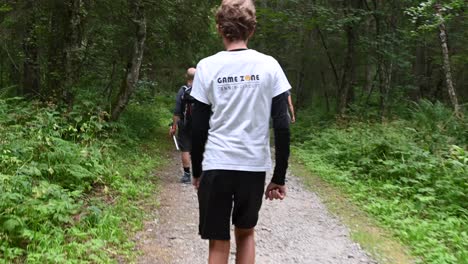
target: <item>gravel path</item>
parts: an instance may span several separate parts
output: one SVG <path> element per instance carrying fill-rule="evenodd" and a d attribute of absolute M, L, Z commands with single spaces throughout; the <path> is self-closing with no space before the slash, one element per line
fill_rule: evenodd
<path fill-rule="evenodd" d="M 328 213 L 326 208 L 315 194 L 305 189 L 296 177 L 289 175 L 287 184 L 288 188 L 288 197 L 283 201 L 264 201 L 260 215 L 260 220 L 257 226 L 257 256 L 256 263 L 262 264 L 267 263 L 342 264 L 353 264 L 376 263 L 355 243 L 350 240 L 348 230 L 335 218 Z M 162 190 L 159 196 L 160 208 L 153 215 L 154 220 L 145 224 L 145 230 L 136 236 L 138 247 L 143 253 L 137 263 L 159 263 L 164 264 L 181 263 L 200 264 L 207 263 L 207 255 L 208 243 L 200 239 L 197 234 L 198 214 L 198 205 L 196 193 L 192 186 L 178 183 L 178 179 L 181 172 L 178 153 L 172 153 L 173 163 L 160 174 Z M 232 253 L 230 263 L 235 263 Z M 232 243 L 232 252 L 235 252 L 234 243 Z"/>

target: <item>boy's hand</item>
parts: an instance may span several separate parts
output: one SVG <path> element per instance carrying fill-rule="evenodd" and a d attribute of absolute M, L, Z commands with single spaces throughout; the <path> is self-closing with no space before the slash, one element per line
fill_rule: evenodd
<path fill-rule="evenodd" d="M 192 184 L 195 188 L 197 190 L 199 189 L 200 181 L 201 177 L 197 178 L 192 177 Z"/>
<path fill-rule="evenodd" d="M 286 186 L 282 185 L 279 185 L 274 183 L 270 183 L 267 187 L 265 193 L 265 199 L 273 200 L 274 199 L 278 199 L 283 200 L 286 196 Z"/>
<path fill-rule="evenodd" d="M 169 135 L 171 136 L 174 136 L 176 132 L 176 127 L 172 126 L 171 127 L 169 131 Z"/>

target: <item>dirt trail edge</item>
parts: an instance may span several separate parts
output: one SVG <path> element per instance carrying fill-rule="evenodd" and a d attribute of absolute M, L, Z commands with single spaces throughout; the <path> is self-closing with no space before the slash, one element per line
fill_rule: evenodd
<path fill-rule="evenodd" d="M 353 264 L 376 263 L 354 242 L 350 240 L 348 230 L 338 220 L 328 213 L 326 208 L 315 194 L 305 189 L 299 179 L 292 175 L 288 175 L 288 197 L 283 201 L 264 201 L 260 214 L 260 220 L 257 226 L 257 256 L 256 263 L 262 264 L 267 263 L 342 264 Z M 179 154 L 174 152 L 172 156 L 172 163 L 156 176 L 161 178 L 161 192 L 159 196 L 160 207 L 153 215 L 153 220 L 145 223 L 145 229 L 136 236 L 137 248 L 142 251 L 142 256 L 138 259 L 138 263 L 157 263 L 166 264 L 179 263 L 202 264 L 207 262 L 207 253 L 208 245 L 206 241 L 202 241 L 197 234 L 198 228 L 198 204 L 195 189 L 190 185 L 182 184 L 178 182 L 181 172 Z M 230 263 L 234 263 L 234 254 L 232 254 Z M 231 250 L 235 252 L 234 242 Z"/>

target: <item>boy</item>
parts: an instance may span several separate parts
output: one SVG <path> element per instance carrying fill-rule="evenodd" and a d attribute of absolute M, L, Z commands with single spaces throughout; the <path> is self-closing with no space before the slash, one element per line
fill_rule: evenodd
<path fill-rule="evenodd" d="M 176 103 L 173 118 L 173 122 L 169 132 L 170 136 L 175 136 L 178 129 L 177 138 L 177 142 L 181 152 L 181 157 L 183 170 L 183 174 L 179 182 L 186 183 L 190 183 L 191 179 L 190 174 L 190 160 L 191 138 L 191 125 L 189 121 L 191 121 L 191 98 L 190 94 L 192 87 L 194 77 L 196 70 L 195 68 L 188 68 L 186 75 L 186 85 L 182 86 L 179 90 L 176 97 Z"/>
<path fill-rule="evenodd" d="M 265 195 L 267 199 L 284 199 L 286 195 L 285 176 L 288 164 L 290 136 L 288 110 L 288 91 L 291 87 L 285 75 L 277 61 L 271 57 L 247 48 L 248 39 L 253 35 L 256 26 L 255 7 L 251 0 L 232 0 L 223 2 L 216 15 L 217 28 L 222 37 L 226 51 L 220 52 L 199 62 L 194 81 L 192 96 L 196 99 L 193 110 L 192 153 L 193 183 L 198 190 L 200 214 L 199 233 L 203 239 L 209 239 L 209 263 L 228 263 L 230 247 L 230 223 L 232 210 L 232 221 L 235 227 L 235 236 L 237 248 L 236 263 L 255 263 L 255 251 L 254 228 L 257 223 L 263 195 L 266 171 L 271 169 L 271 162 L 269 142 L 269 121 L 272 117 L 275 136 L 276 164 L 272 180 L 266 188 Z"/>

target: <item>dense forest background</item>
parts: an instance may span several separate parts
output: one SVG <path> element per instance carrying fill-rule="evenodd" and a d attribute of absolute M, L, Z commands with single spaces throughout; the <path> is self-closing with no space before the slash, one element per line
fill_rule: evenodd
<path fill-rule="evenodd" d="M 203 58 L 223 49 L 212 15 L 220 1 L 208 0 L 0 0 L 0 260 L 38 263 L 77 260 L 96 262 L 110 261 L 122 254 L 131 259 L 131 246 L 126 231 L 139 229 L 132 219 L 143 218 L 135 203 L 151 193 L 148 172 L 163 161 L 161 155 L 168 146 L 163 143 L 175 93 L 183 82 L 185 70 Z M 467 118 L 468 84 L 468 35 L 467 2 L 463 0 L 326 0 L 257 0 L 258 29 L 248 47 L 274 56 L 283 67 L 291 83 L 298 121 L 293 127 L 293 154 L 315 173 L 350 192 L 354 200 L 391 230 L 425 263 L 466 263 L 468 243 L 467 225 L 468 207 L 468 122 Z"/>
<path fill-rule="evenodd" d="M 391 118 L 392 114 L 404 107 L 404 102 L 424 99 L 441 101 L 458 110 L 468 97 L 466 27 L 466 2 L 461 0 L 443 1 L 362 1 L 257 1 L 259 23 L 257 32 L 250 47 L 274 55 L 282 64 L 292 84 L 297 106 L 321 108 L 332 114 L 344 115 L 350 112 L 365 114 L 378 113 L 381 118 Z M 34 99 L 64 103 L 70 106 L 87 98 L 100 98 L 95 104 L 112 113 L 115 120 L 138 84 L 146 84 L 154 95 L 157 91 L 177 89 L 184 68 L 221 49 L 212 16 L 217 1 L 94 1 L 90 0 L 60 1 L 2 1 L 0 12 L 1 16 L 0 83 L 3 96 L 21 96 Z"/>

